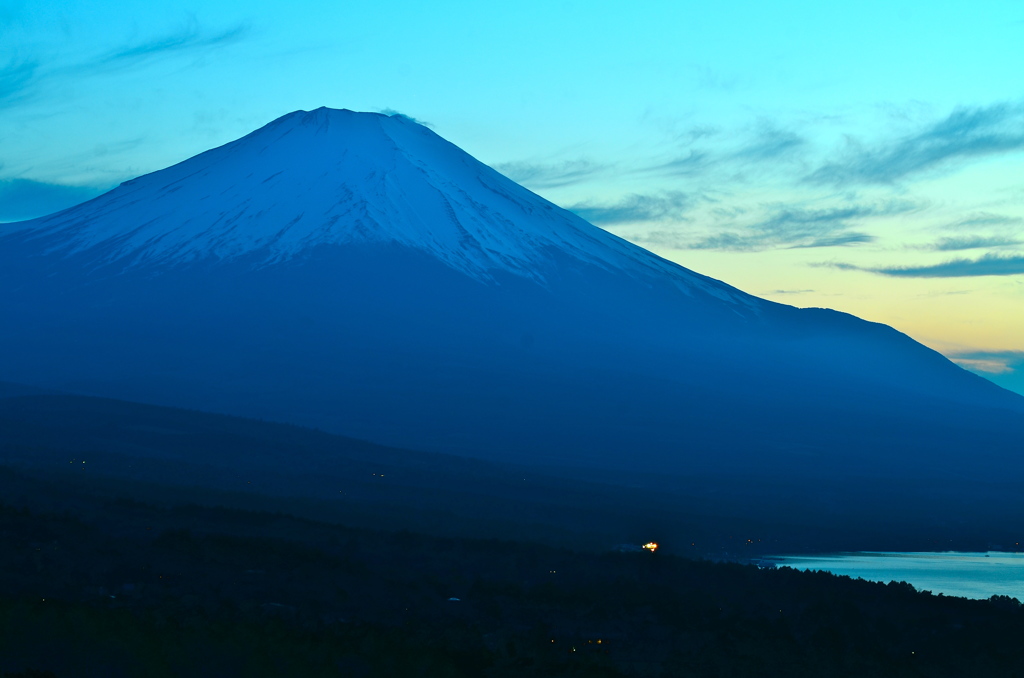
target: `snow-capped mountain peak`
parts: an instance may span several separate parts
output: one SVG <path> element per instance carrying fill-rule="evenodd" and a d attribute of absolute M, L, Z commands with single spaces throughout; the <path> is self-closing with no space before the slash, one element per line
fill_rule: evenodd
<path fill-rule="evenodd" d="M 258 265 L 298 258 L 315 246 L 357 243 L 394 243 L 424 251 L 465 274 L 488 282 L 498 270 L 543 282 L 556 255 L 639 277 L 667 275 L 686 294 L 695 290 L 748 307 L 758 306 L 759 300 L 665 260 L 592 225 L 523 188 L 424 127 L 404 117 L 323 108 L 290 113 L 239 139 L 162 170 L 136 178 L 93 200 L 63 212 L 12 226 L 30 236 L 51 236 L 55 253 L 95 252 L 96 259 L 131 266 L 150 264 L 177 265 L 203 260 L 230 260 L 245 256 Z"/>

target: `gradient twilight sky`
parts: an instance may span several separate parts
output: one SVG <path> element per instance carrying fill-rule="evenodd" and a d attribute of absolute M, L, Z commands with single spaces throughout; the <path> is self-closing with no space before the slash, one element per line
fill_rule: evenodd
<path fill-rule="evenodd" d="M 121 182 L 233 140 L 289 111 L 325 107 L 404 113 L 541 195 L 669 259 L 763 297 L 800 306 L 825 306 L 891 325 L 1009 388 L 1024 392 L 1024 2 L 860 2 L 841 7 L 809 2 L 430 2 L 314 2 L 121 0 L 117 3 L 0 0 L 0 222 L 31 218 L 85 200 Z"/>

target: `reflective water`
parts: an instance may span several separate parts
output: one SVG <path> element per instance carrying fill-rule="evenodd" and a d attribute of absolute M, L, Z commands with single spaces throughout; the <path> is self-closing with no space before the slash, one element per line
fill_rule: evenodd
<path fill-rule="evenodd" d="M 800 570 L 824 570 L 837 574 L 881 582 L 906 581 L 919 590 L 927 590 L 935 594 L 973 598 L 988 598 L 994 595 L 1006 595 L 1024 601 L 1024 553 L 991 552 L 985 553 L 959 552 L 931 553 L 923 552 L 891 553 L 876 553 L 860 552 L 812 556 L 776 556 L 765 560 Z"/>

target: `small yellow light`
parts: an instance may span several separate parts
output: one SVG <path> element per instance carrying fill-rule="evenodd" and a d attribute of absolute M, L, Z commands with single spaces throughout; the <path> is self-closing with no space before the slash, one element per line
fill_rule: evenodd
<path fill-rule="evenodd" d="M 658 548 L 658 544 L 653 542 L 649 542 L 643 546 L 644 549 L 649 550 L 653 552 Z"/>

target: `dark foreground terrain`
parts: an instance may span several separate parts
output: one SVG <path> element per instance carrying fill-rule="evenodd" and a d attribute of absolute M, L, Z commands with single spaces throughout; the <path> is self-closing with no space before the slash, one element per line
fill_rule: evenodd
<path fill-rule="evenodd" d="M 1020 541 L 1020 494 L 1013 485 L 926 484 L 929 502 L 918 503 L 907 488 L 863 481 L 856 494 L 844 494 L 823 479 L 794 478 L 788 487 L 738 472 L 722 478 L 570 476 L 557 467 L 523 467 L 389 448 L 297 427 L 117 401 L 29 391 L 0 387 L 0 678 L 159 676 L 781 676 L 1017 676 L 1024 670 L 1024 614 L 1015 600 L 968 601 L 916 592 L 907 584 L 882 584 L 719 561 L 751 560 L 765 553 L 851 549 L 908 550 L 983 549 L 986 542 Z M 615 546 L 660 541 L 658 552 L 621 552 Z M 929 510 L 945 496 L 943 511 Z"/>
<path fill-rule="evenodd" d="M 112 488 L 2 469 L 0 484 L 7 501 L 0 513 L 0 676 L 469 676 L 1017 676 L 1024 670 L 1024 613 L 1016 599 L 972 601 L 920 593 L 905 583 L 878 584 L 815 573 L 689 559 L 663 553 L 572 550 L 527 542 L 430 536 L 406 531 L 354 528 L 277 513 L 179 504 L 119 498 Z"/>
<path fill-rule="evenodd" d="M 518 465 L 386 447 L 301 427 L 151 405 L 62 394 L 32 393 L 31 389 L 0 383 L 0 464 L 39 478 L 64 479 L 66 490 L 47 492 L 24 481 L 0 484 L 0 498 L 41 512 L 84 511 L 71 497 L 79 484 L 96 496 L 126 496 L 151 503 L 221 505 L 254 511 L 273 511 L 375 530 L 402 530 L 451 537 L 495 537 L 596 551 L 624 542 L 658 541 L 672 555 L 735 560 L 780 553 L 856 550 L 984 550 L 989 543 L 1016 544 L 1024 533 L 1024 498 L 1012 478 L 989 482 L 928 478 L 923 468 L 917 482 L 909 484 L 875 476 L 816 474 L 774 480 L 742 466 L 721 475 L 624 472 L 549 465 Z"/>

